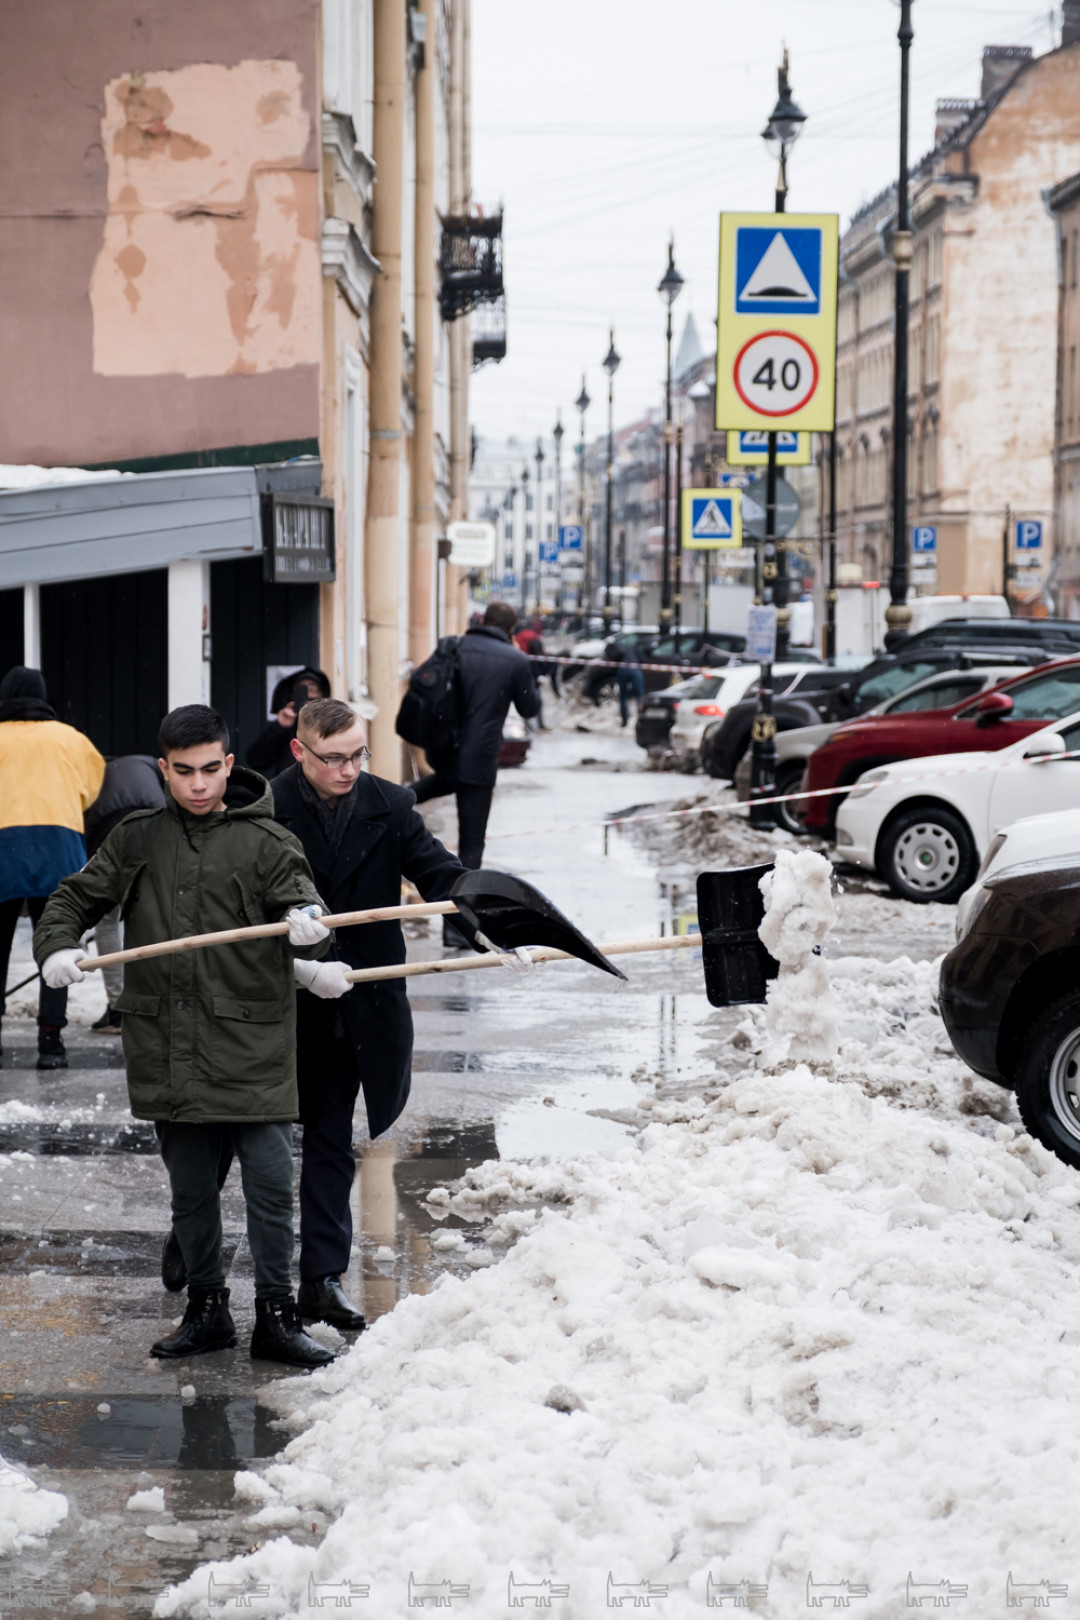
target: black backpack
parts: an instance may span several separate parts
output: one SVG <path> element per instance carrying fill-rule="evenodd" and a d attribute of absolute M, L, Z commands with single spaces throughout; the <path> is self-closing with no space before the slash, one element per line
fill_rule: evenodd
<path fill-rule="evenodd" d="M 412 672 L 396 718 L 396 732 L 407 742 L 426 751 L 455 749 L 459 744 L 463 711 L 459 637 L 445 637 L 439 641 L 434 652 Z"/>

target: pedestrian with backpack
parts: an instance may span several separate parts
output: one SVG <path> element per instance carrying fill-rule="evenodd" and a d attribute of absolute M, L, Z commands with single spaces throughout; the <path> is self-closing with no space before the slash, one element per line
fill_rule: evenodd
<path fill-rule="evenodd" d="M 469 629 L 451 648 L 444 639 L 429 660 L 414 672 L 398 717 L 397 730 L 406 740 L 423 748 L 433 773 L 413 785 L 418 803 L 453 793 L 456 797 L 459 827 L 459 857 L 466 869 L 481 867 L 504 724 L 511 703 L 525 720 L 539 715 L 541 702 L 532 663 L 510 640 L 518 615 L 507 603 L 493 602 L 486 607 L 482 625 Z M 459 929 L 443 926 L 446 943 L 461 944 Z M 441 674 L 424 686 L 434 665 Z M 424 691 L 433 694 L 425 707 Z"/>

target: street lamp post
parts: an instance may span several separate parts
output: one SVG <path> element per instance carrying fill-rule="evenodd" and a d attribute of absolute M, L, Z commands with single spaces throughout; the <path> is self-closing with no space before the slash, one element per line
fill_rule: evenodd
<path fill-rule="evenodd" d="M 756 806 L 753 799 L 772 796 L 775 789 L 776 753 L 776 726 L 773 708 L 772 665 L 768 663 L 761 668 L 758 708 L 753 727 L 752 738 L 750 822 L 759 829 L 776 825 L 773 806 Z M 777 619 L 776 654 L 781 661 L 786 654 L 789 624 L 787 554 L 785 539 L 776 537 L 777 433 L 769 430 L 766 475 L 765 528 L 762 550 L 763 565 L 756 572 L 761 582 L 771 570 Z M 792 98 L 789 81 L 789 59 L 786 47 L 778 71 L 778 98 L 762 136 L 769 152 L 779 160 L 774 209 L 779 214 L 786 212 L 788 153 L 798 137 L 807 118 Z M 770 545 L 774 548 L 771 566 L 763 561 Z"/>
<path fill-rule="evenodd" d="M 609 335 L 609 350 L 602 363 L 608 377 L 608 427 L 606 481 L 604 600 L 603 611 L 605 632 L 609 632 L 615 611 L 611 599 L 613 470 L 613 378 L 622 360 L 614 346 L 612 328 Z"/>
<path fill-rule="evenodd" d="M 544 530 L 542 470 L 545 457 L 540 438 L 538 437 L 534 459 L 536 464 L 536 509 L 537 513 L 534 588 L 535 611 L 540 612 L 540 557 Z M 527 603 L 523 601 L 523 611 L 527 611 Z"/>
<path fill-rule="evenodd" d="M 666 359 L 665 414 L 663 436 L 663 542 L 661 603 L 659 618 L 661 624 L 666 627 L 672 619 L 671 586 L 671 454 L 672 432 L 672 384 L 671 361 L 672 335 L 672 307 L 684 284 L 684 279 L 675 267 L 672 237 L 669 241 L 669 256 L 667 268 L 658 286 L 658 291 L 666 306 Z"/>
<path fill-rule="evenodd" d="M 587 595 L 588 583 L 588 549 L 586 529 L 585 500 L 586 445 L 585 432 L 585 417 L 591 401 L 586 388 L 585 374 L 583 374 L 581 391 L 575 403 L 575 407 L 579 413 L 580 428 L 578 450 L 579 469 L 578 510 L 578 520 L 582 533 L 581 543 L 582 547 L 581 555 L 582 577 L 578 592 L 578 609 L 583 607 L 583 596 Z"/>
<path fill-rule="evenodd" d="M 561 536 L 561 497 L 562 493 L 561 478 L 561 444 L 565 431 L 561 423 L 561 412 L 559 412 L 553 431 L 555 470 L 555 495 L 554 500 L 555 512 L 554 527 L 556 546 L 557 567 L 561 566 L 559 560 L 560 556 L 559 547 Z M 561 573 L 560 571 L 556 607 L 561 610 L 563 606 Z"/>
<path fill-rule="evenodd" d="M 676 433 L 674 507 L 675 519 L 674 552 L 674 583 L 673 604 L 676 629 L 681 629 L 682 598 L 682 571 L 683 549 L 682 519 L 683 445 L 684 430 L 681 405 L 680 401 Z"/>
<path fill-rule="evenodd" d="M 522 569 L 520 583 L 520 603 L 523 611 L 526 602 L 529 570 L 529 495 L 528 491 L 529 481 L 529 472 L 527 463 L 523 463 L 521 482 L 523 501 L 523 536 Z"/>
<path fill-rule="evenodd" d="M 909 277 L 913 251 L 908 192 L 908 133 L 909 57 L 913 34 L 911 15 L 912 0 L 901 0 L 901 19 L 898 33 L 901 55 L 899 159 L 897 210 L 897 224 L 893 239 L 895 284 L 893 439 L 893 525 L 890 582 L 890 604 L 886 611 L 887 646 L 903 638 L 913 615 L 907 604 L 909 569 L 907 526 L 907 461 Z"/>

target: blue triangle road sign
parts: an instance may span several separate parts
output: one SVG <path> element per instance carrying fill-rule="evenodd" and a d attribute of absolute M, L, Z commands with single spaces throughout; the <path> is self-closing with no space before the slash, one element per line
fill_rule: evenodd
<path fill-rule="evenodd" d="M 821 314 L 822 233 L 820 228 L 796 226 L 779 227 L 738 226 L 736 243 L 735 313 L 757 315 L 817 315 Z"/>

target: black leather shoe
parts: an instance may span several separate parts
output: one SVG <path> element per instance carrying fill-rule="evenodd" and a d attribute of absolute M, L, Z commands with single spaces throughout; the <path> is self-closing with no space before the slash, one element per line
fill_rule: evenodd
<path fill-rule="evenodd" d="M 224 1288 L 217 1290 L 189 1289 L 188 1305 L 181 1325 L 175 1332 L 151 1346 L 150 1354 L 161 1359 L 176 1359 L 234 1347 L 237 1343 L 235 1328 L 228 1306 L 229 1289 Z"/>
<path fill-rule="evenodd" d="M 39 1025 L 38 1042 L 38 1056 L 36 1066 L 38 1070 L 55 1070 L 68 1068 L 68 1058 L 58 1027 Z"/>
<path fill-rule="evenodd" d="M 298 1308 L 304 1321 L 322 1321 L 342 1330 L 359 1332 L 365 1329 L 366 1323 L 363 1315 L 344 1293 L 339 1274 L 329 1274 L 320 1278 L 301 1282 L 298 1294 Z"/>
<path fill-rule="evenodd" d="M 164 1289 L 178 1294 L 187 1284 L 187 1267 L 174 1229 L 171 1229 L 163 1245 L 161 1260 L 161 1278 Z"/>
<path fill-rule="evenodd" d="M 333 1353 L 326 1349 L 305 1332 L 296 1302 L 291 1298 L 277 1300 L 255 1300 L 256 1322 L 251 1339 L 250 1354 L 253 1359 L 275 1361 L 299 1367 L 315 1368 L 329 1364 L 335 1359 Z"/>

